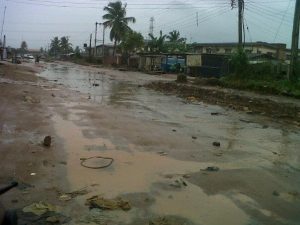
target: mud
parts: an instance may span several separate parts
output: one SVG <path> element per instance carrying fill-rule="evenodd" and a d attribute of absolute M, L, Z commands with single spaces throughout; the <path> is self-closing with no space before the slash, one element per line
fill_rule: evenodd
<path fill-rule="evenodd" d="M 187 100 L 187 102 L 192 101 L 202 101 L 206 103 L 219 105 L 223 106 L 228 107 L 234 110 L 245 111 L 250 114 L 259 114 L 263 115 L 279 120 L 288 121 L 292 121 L 295 125 L 300 127 L 300 108 L 299 104 L 287 103 L 280 101 L 275 101 L 268 98 L 257 98 L 254 96 L 248 96 L 240 95 L 234 92 L 227 89 L 217 88 L 208 88 L 200 86 L 192 85 L 181 84 L 174 82 L 153 82 L 144 86 L 167 94 L 174 94 Z"/>
<path fill-rule="evenodd" d="M 298 224 L 300 219 L 298 214 L 300 203 L 296 193 L 299 189 L 300 157 L 298 149 L 300 142 L 299 129 L 293 125 L 280 123 L 265 115 L 251 114 L 196 101 L 183 101 L 175 96 L 162 94 L 140 86 L 155 81 L 170 81 L 176 78 L 170 75 L 152 76 L 134 72 L 123 72 L 109 69 L 88 67 L 56 62 L 42 65 L 44 70 L 37 75 L 26 73 L 22 75 L 22 71 L 31 70 L 22 67 L 14 68 L 20 74 L 17 81 L 6 65 L 5 81 L 0 79 L 1 97 L 1 120 L 2 128 L 0 148 L 4 158 L 2 165 L 1 184 L 13 179 L 21 180 L 25 184 L 22 189 L 17 189 L 1 197 L 7 207 L 19 209 L 34 202 L 43 201 L 60 206 L 62 215 L 69 219 L 67 224 L 126 224 L 130 225 L 145 224 L 235 225 L 254 224 Z M 85 206 L 86 198 L 99 195 L 109 199 L 120 197 L 131 204 L 131 209 L 125 212 L 121 210 L 103 211 Z M 105 169 L 95 170 L 82 167 L 80 159 L 94 156 L 113 157 L 114 163 Z M 58 200 L 62 193 L 68 193 L 85 188 L 86 192 L 68 201 Z M 53 137 L 53 143 L 50 148 L 45 149 L 41 143 L 46 135 Z M 24 90 L 26 95 L 39 99 L 40 103 L 29 103 L 23 101 Z M 219 167 L 219 172 L 204 171 L 208 167 Z M 29 153 L 19 146 L 27 146 L 29 141 Z M 220 142 L 220 147 L 213 146 L 213 142 Z M 273 195 L 274 190 L 278 192 L 278 196 Z M 36 172 L 36 176 L 29 175 Z M 11 200 L 18 199 L 17 203 Z"/>

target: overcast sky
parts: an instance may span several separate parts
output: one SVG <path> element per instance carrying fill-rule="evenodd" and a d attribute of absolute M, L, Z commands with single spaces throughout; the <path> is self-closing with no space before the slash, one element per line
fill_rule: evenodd
<path fill-rule="evenodd" d="M 69 36 L 74 47 L 78 45 L 82 48 L 83 44 L 88 42 L 90 33 L 94 34 L 95 26 L 95 22 L 102 22 L 103 8 L 110 1 L 104 0 L 0 0 L 1 22 L 3 17 L 4 7 L 7 7 L 3 34 L 6 34 L 7 40 L 7 45 L 14 47 L 19 47 L 22 40 L 26 41 L 30 49 L 43 47 L 47 47 L 53 37 L 58 36 Z M 184 1 L 178 0 L 127 0 L 122 3 L 127 2 L 127 16 L 134 16 L 137 20 L 136 24 L 130 26 L 135 30 L 140 32 L 146 37 L 149 32 L 150 18 L 154 16 L 154 33 L 158 34 L 161 29 L 166 34 L 173 30 L 179 30 L 182 36 L 187 38 L 188 42 L 233 42 L 237 41 L 237 9 L 231 10 L 230 4 L 230 0 L 188 0 Z M 246 41 L 261 41 L 286 43 L 290 47 L 295 0 L 245 0 L 246 7 L 245 11 L 246 25 Z M 97 38 L 102 39 L 102 30 Z M 110 42 L 107 35 L 106 42 Z"/>

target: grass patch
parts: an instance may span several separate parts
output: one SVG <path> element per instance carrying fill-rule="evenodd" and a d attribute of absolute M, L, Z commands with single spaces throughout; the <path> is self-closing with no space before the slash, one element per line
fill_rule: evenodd
<path fill-rule="evenodd" d="M 231 88 L 233 88 L 243 90 L 251 90 L 266 94 L 274 94 L 290 96 L 298 98 L 300 98 L 300 82 L 291 82 L 287 80 L 283 79 L 277 80 L 272 80 L 271 78 L 262 80 L 256 79 L 247 78 L 242 78 L 234 76 L 225 76 L 220 79 L 220 85 L 224 87 Z"/>

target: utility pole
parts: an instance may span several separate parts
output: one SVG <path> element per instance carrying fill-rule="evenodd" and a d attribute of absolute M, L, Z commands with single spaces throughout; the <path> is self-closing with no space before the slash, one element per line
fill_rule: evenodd
<path fill-rule="evenodd" d="M 3 39 L 2 38 L 4 26 L 6 13 L 6 7 L 5 5 L 3 18 L 2 22 L 1 31 L 1 35 L 0 40 L 1 38 L 1 44 Z"/>
<path fill-rule="evenodd" d="M 94 50 L 94 54 L 92 55 L 96 56 L 97 46 L 97 30 L 98 22 L 96 22 L 95 25 L 95 38 L 94 43 L 95 41 L 94 45 L 95 43 Z"/>
<path fill-rule="evenodd" d="M 149 35 L 150 33 L 153 37 L 154 31 L 154 17 L 151 17 L 150 20 Z"/>
<path fill-rule="evenodd" d="M 105 45 L 104 47 L 105 41 L 105 28 L 106 28 L 104 24 L 105 23 L 102 23 L 103 27 L 103 34 L 102 47 L 103 61 L 104 64 L 105 51 L 104 53 L 105 49 Z"/>
<path fill-rule="evenodd" d="M 196 16 L 196 22 L 198 28 L 199 25 L 199 15 L 197 11 Z"/>
<path fill-rule="evenodd" d="M 92 40 L 92 34 L 90 34 L 90 38 L 89 49 L 89 58 L 91 58 L 91 54 Z"/>
<path fill-rule="evenodd" d="M 244 17 L 243 19 L 244 5 L 244 0 L 238 0 L 238 38 L 239 42 L 238 43 L 240 48 L 242 48 L 243 44 L 243 21 Z"/>
<path fill-rule="evenodd" d="M 298 57 L 299 37 L 300 16 L 300 0 L 296 0 L 295 7 L 294 21 L 293 28 L 292 38 L 291 55 L 291 59 L 288 78 L 290 80 L 294 80 L 297 78 L 296 69 L 298 61 Z"/>

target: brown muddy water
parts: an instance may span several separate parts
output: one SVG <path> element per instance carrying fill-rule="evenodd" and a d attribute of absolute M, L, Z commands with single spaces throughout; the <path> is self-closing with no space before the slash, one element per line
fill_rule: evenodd
<path fill-rule="evenodd" d="M 243 192 L 236 190 L 214 192 L 215 187 L 209 187 L 214 194 L 206 190 L 209 184 L 199 185 L 195 182 L 191 182 L 188 178 L 194 174 L 212 175 L 201 171 L 209 166 L 217 166 L 223 171 L 255 170 L 260 171 L 270 171 L 299 175 L 300 165 L 298 149 L 300 143 L 299 132 L 288 126 L 284 127 L 268 120 L 267 118 L 234 112 L 220 107 L 201 103 L 189 104 L 177 97 L 164 95 L 138 87 L 136 77 L 118 80 L 113 71 L 90 70 L 84 67 L 73 65 L 50 64 L 40 75 L 52 82 L 82 93 L 91 103 L 70 102 L 62 105 L 68 116 L 63 116 L 51 107 L 56 135 L 64 141 L 67 158 L 67 178 L 73 191 L 87 186 L 90 191 L 88 195 L 78 197 L 77 201 L 82 207 L 78 213 L 73 213 L 73 224 L 148 224 L 152 218 L 167 216 L 183 219 L 184 222 L 175 222 L 169 224 L 230 225 L 263 224 L 259 222 L 262 217 L 264 221 L 274 221 L 274 224 L 285 224 L 288 220 L 272 212 L 271 208 L 265 208 L 264 198 L 258 199 Z M 84 206 L 85 198 L 100 194 L 110 199 L 120 195 L 132 202 L 133 207 L 129 212 L 117 211 L 90 211 Z M 109 168 L 95 170 L 80 166 L 80 159 L 99 155 L 113 158 L 114 162 Z M 221 148 L 212 147 L 213 141 L 221 141 Z M 211 112 L 218 112 L 220 116 L 212 116 Z M 147 75 L 140 74 L 142 80 Z M 300 202 L 294 202 L 298 207 Z M 103 120 L 96 120 L 100 116 Z M 270 189 L 271 196 L 274 189 Z M 286 202 L 286 198 L 280 197 Z"/>

